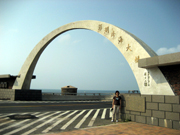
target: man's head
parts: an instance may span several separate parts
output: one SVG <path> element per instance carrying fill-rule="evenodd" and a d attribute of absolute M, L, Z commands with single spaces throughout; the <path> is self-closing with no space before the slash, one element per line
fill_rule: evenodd
<path fill-rule="evenodd" d="M 119 96 L 119 91 L 116 91 L 115 94 L 117 96 Z"/>

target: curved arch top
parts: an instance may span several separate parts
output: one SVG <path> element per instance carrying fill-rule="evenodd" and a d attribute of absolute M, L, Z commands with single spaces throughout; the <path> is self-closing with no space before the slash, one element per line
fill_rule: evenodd
<path fill-rule="evenodd" d="M 157 55 L 153 50 L 142 41 L 134 35 L 114 25 L 103 22 L 91 20 L 86 20 L 84 21 L 79 21 L 70 23 L 62 26 L 54 30 L 47 35 L 36 45 L 27 58 L 22 67 L 19 73 L 20 77 L 16 78 L 15 82 L 13 86 L 13 89 L 28 89 L 30 88 L 31 80 L 35 67 L 40 56 L 44 50 L 49 44 L 54 39 L 61 34 L 67 31 L 75 29 L 86 29 L 94 31 L 104 36 L 112 42 L 122 54 L 125 58 L 130 66 L 134 74 L 140 90 L 141 94 L 145 94 L 166 95 L 174 95 L 174 94 L 168 83 L 158 67 L 150 69 L 146 69 L 138 68 L 138 60 L 143 58 L 152 57 Z"/>

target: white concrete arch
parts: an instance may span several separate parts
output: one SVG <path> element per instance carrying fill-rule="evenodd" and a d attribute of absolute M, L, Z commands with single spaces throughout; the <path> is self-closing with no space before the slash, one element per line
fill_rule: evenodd
<path fill-rule="evenodd" d="M 155 56 L 156 56 L 156 53 L 148 46 L 142 41 L 138 38 L 132 34 L 114 25 L 103 22 L 91 20 L 87 20 L 83 21 L 79 21 L 67 24 L 58 28 L 51 32 L 47 35 L 36 45 L 27 58 L 21 69 L 19 73 L 20 77 L 16 78 L 15 82 L 13 86 L 13 89 L 29 89 L 30 87 L 31 79 L 37 62 L 40 56 L 44 50 L 49 44 L 51 41 L 61 34 L 67 31 L 75 29 L 86 29 L 94 31 L 104 36 L 112 42 L 123 55 L 127 61 L 131 68 L 134 74 L 141 93 L 142 94 L 166 95 L 174 95 L 174 94 L 171 88 L 165 78 L 161 72 L 158 67 L 147 69 L 139 68 L 138 65 L 138 60 L 144 58 Z"/>

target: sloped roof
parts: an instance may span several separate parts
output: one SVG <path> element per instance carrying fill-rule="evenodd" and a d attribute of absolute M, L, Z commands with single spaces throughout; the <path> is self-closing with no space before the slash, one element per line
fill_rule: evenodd
<path fill-rule="evenodd" d="M 18 76 L 13 76 L 9 74 L 2 74 L 4 75 L 0 75 L 0 78 L 16 78 Z"/>
<path fill-rule="evenodd" d="M 69 85 L 68 86 L 60 87 L 63 88 L 76 88 L 76 87 Z"/>
<path fill-rule="evenodd" d="M 12 78 L 21 77 L 18 75 L 14 75 L 6 74 L 2 74 L 4 75 L 0 75 L 0 78 L 4 78 L 2 79 L 7 78 Z M 36 79 L 36 76 L 34 75 L 33 74 L 32 79 Z"/>
<path fill-rule="evenodd" d="M 138 63 L 138 67 L 143 68 L 149 68 L 161 66 L 175 65 L 180 64 L 180 52 L 176 52 L 178 53 L 165 54 L 165 55 L 156 56 L 147 58 L 139 59 Z"/>

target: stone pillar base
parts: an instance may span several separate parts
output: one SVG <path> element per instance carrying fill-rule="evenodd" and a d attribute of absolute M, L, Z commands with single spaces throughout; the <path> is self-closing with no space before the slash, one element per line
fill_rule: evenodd
<path fill-rule="evenodd" d="M 16 100 L 25 101 L 41 101 L 42 99 L 42 91 L 40 90 L 19 90 L 15 89 L 17 90 L 13 89 L 0 89 L 0 100 L 7 100 L 18 101 Z"/>

